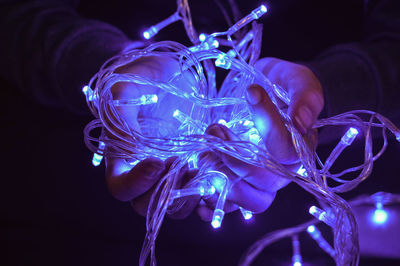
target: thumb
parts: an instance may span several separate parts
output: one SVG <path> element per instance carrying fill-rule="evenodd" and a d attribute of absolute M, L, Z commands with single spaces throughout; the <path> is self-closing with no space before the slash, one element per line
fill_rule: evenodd
<path fill-rule="evenodd" d="M 265 90 L 260 85 L 252 84 L 247 89 L 247 100 L 249 104 L 249 107 L 253 115 L 253 119 L 256 127 L 260 134 L 268 151 L 279 161 L 282 163 L 287 164 L 293 163 L 293 161 L 297 161 L 297 155 L 293 147 L 291 137 L 284 124 L 277 108 L 271 100 Z"/>
<path fill-rule="evenodd" d="M 141 195 L 151 188 L 160 178 L 165 170 L 165 165 L 163 161 L 156 158 L 147 158 L 139 163 L 131 169 L 129 169 L 126 162 L 121 159 L 106 158 L 106 178 L 109 189 L 112 195 L 119 200 L 124 201 L 129 201 Z"/>

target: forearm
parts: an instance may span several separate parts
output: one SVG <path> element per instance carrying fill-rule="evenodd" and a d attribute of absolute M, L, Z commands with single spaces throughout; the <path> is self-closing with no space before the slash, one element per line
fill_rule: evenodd
<path fill-rule="evenodd" d="M 97 21 L 82 18 L 75 12 L 71 6 L 54 1 L 31 1 L 7 2 L 0 5 L 0 11 L 2 15 L 0 26 L 4 36 L 1 46 L 2 59 L 0 65 L 2 75 L 24 92 L 42 103 L 71 108 L 75 111 L 86 110 L 84 99 L 80 94 L 81 88 L 108 58 L 118 53 L 128 45 L 133 44 L 121 31 L 107 24 Z"/>

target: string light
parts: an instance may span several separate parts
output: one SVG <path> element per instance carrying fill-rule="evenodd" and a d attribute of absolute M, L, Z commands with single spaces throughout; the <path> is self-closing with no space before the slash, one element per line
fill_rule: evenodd
<path fill-rule="evenodd" d="M 311 206 L 309 210 L 309 213 L 319 220 L 320 221 L 321 221 L 332 227 L 336 226 L 335 225 L 335 222 L 333 218 L 329 215 L 328 215 L 326 211 L 324 211 L 319 208 L 315 206 Z"/>
<path fill-rule="evenodd" d="M 92 162 L 93 166 L 98 166 L 100 165 L 103 158 L 103 155 L 105 147 L 105 143 L 101 141 L 100 140 L 98 148 L 98 152 L 95 152 L 93 155 Z"/>
<path fill-rule="evenodd" d="M 138 264 L 144 265 L 150 253 L 151 264 L 155 264 L 155 241 L 166 213 L 174 200 L 191 195 L 207 196 L 219 193 L 211 224 L 213 228 L 220 228 L 225 215 L 224 207 L 229 193 L 240 179 L 230 180 L 220 169 L 220 163 L 207 158 L 199 162 L 199 155 L 206 152 L 217 151 L 252 165 L 268 169 L 273 173 L 293 181 L 318 199 L 329 213 L 314 206 L 309 210 L 312 215 L 332 227 L 334 235 L 334 258 L 338 265 L 357 265 L 359 255 L 356 223 L 349 204 L 336 194 L 352 190 L 370 175 L 374 162 L 385 150 L 387 141 L 375 156 L 372 147 L 371 128 L 380 127 L 385 141 L 387 128 L 400 141 L 400 131 L 388 119 L 377 113 L 364 110 L 353 111 L 316 121 L 314 128 L 329 126 L 344 126 L 349 129 L 333 150 L 321 169 L 317 168 L 318 157 L 294 126 L 285 109 L 290 103 L 290 97 L 284 89 L 270 82 L 261 72 L 254 68 L 261 45 L 261 30 L 257 24 L 253 23 L 243 39 L 234 40 L 232 35 L 267 12 L 266 6 L 262 5 L 237 22 L 226 31 L 198 36 L 193 26 L 187 0 L 177 0 L 178 9 L 173 15 L 143 32 L 143 37 L 149 39 L 169 24 L 179 20 L 183 22 L 187 34 L 193 46 L 188 47 L 172 41 L 154 43 L 140 50 L 130 50 L 107 61 L 99 71 L 82 90 L 86 97 L 88 106 L 96 118 L 85 127 L 85 143 L 94 154 L 93 163 L 99 165 L 104 155 L 123 159 L 134 164 L 149 157 L 157 157 L 163 160 L 172 157 L 177 157 L 167 172 L 157 184 L 149 205 L 155 207 L 148 210 L 146 220 L 147 232 Z M 302 166 L 296 171 L 291 171 L 281 164 L 266 150 L 244 96 L 246 87 L 255 82 L 263 87 L 277 108 L 285 125 L 293 140 L 293 145 Z M 117 69 L 144 57 L 167 58 L 179 63 L 179 67 L 165 81 L 134 73 L 118 73 Z M 360 131 L 365 139 L 365 150 L 364 163 L 337 174 L 330 172 L 331 167 L 343 150 L 352 143 Z M 115 99 L 110 88 L 120 82 L 127 82 L 146 87 L 156 88 L 158 92 L 153 94 L 144 93 L 133 99 Z M 205 134 L 207 127 L 217 122 L 228 127 L 240 140 L 224 140 Z M 198 169 L 198 174 L 183 188 L 177 187 L 180 170 L 188 164 L 191 169 Z M 138 109 L 137 128 L 132 128 L 120 111 L 125 105 Z M 217 89 L 215 66 L 225 69 L 227 73 L 221 87 Z M 306 224 L 293 229 L 281 231 L 281 235 L 294 235 L 306 230 Z M 252 211 L 239 207 L 244 219 L 253 217 Z M 358 171 L 358 176 L 352 179 L 341 180 L 343 174 L 353 174 Z M 327 179 L 335 180 L 340 185 L 328 187 Z M 102 132 L 99 137 L 92 136 L 98 127 Z M 298 259 L 292 263 L 300 266 L 302 260 Z M 286 103 L 284 107 L 278 106 L 278 102 Z"/>
<path fill-rule="evenodd" d="M 252 212 L 241 207 L 239 207 L 240 211 L 242 215 L 245 220 L 251 220 L 253 218 L 253 214 Z"/>
<path fill-rule="evenodd" d="M 300 243 L 298 235 L 293 235 L 292 238 L 292 250 L 293 248 L 292 265 L 294 266 L 302 266 L 302 257 L 300 251 Z"/>
<path fill-rule="evenodd" d="M 178 12 L 173 13 L 171 16 L 157 24 L 153 26 L 152 26 L 143 32 L 143 37 L 148 40 L 149 39 L 156 35 L 160 30 L 173 23 L 179 20 L 180 20 L 180 16 Z"/>
<path fill-rule="evenodd" d="M 334 258 L 335 256 L 335 251 L 323 237 L 321 233 L 315 225 L 311 225 L 307 227 L 307 231 L 311 237 L 315 240 L 321 249 L 322 249 L 332 257 Z"/>
<path fill-rule="evenodd" d="M 388 212 L 383 208 L 383 206 L 385 199 L 384 195 L 377 194 L 374 198 L 375 202 L 375 210 L 373 211 L 372 220 L 375 225 L 380 226 L 384 225 L 388 220 L 389 216 Z"/>

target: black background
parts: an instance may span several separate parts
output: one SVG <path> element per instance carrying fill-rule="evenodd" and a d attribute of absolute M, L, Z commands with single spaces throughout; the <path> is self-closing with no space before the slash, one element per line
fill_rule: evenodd
<path fill-rule="evenodd" d="M 104 164 L 96 168 L 91 165 L 91 154 L 83 143 L 83 128 L 92 119 L 90 115 L 79 116 L 61 108 L 39 105 L 23 95 L 13 85 L 3 82 L 3 100 L 1 106 L 1 151 L 2 156 L 1 193 L 1 238 L 5 240 L 5 256 L 0 256 L 0 265 L 136 265 L 145 233 L 145 219 L 134 213 L 128 203 L 122 203 L 112 198 L 107 190 L 104 177 Z M 253 222 L 244 223 L 239 213 L 228 214 L 221 229 L 216 231 L 194 214 L 184 220 L 165 220 L 157 242 L 158 261 L 160 265 L 235 265 L 247 247 L 267 232 L 298 224 L 310 218 L 306 210 L 316 202 L 313 198 L 296 185 L 292 184 L 280 191 L 271 207 L 264 213 L 256 216 Z M 272 56 L 293 61 L 307 61 L 334 44 L 359 41 L 363 33 L 362 2 L 354 0 L 318 1 L 271 0 L 266 3 L 271 8 L 263 20 L 264 32 L 262 56 Z M 108 22 L 120 28 L 132 39 L 138 39 L 142 30 L 175 12 L 175 1 L 134 1 L 114 0 L 105 2 L 82 1 L 77 10 L 84 16 Z M 377 163 L 372 176 L 353 192 L 343 195 L 347 199 L 363 193 L 371 194 L 382 190 L 399 194 L 399 163 L 400 145 L 392 140 L 387 152 Z M 208 1 L 190 1 L 196 27 L 201 32 L 213 32 L 227 27 L 214 2 Z M 254 265 L 289 265 L 291 258 L 291 242 L 286 239 L 266 249 Z M 301 237 L 304 260 L 312 265 L 330 265 L 334 263 L 303 233 Z M 172 39 L 188 44 L 181 24 L 177 23 L 160 32 L 156 40 Z M 346 158 L 338 168 L 356 164 L 354 157 L 360 156 L 361 142 L 356 140 L 357 145 L 346 154 Z M 396 261 L 380 259 L 362 259 L 361 265 L 396 265 Z M 238 1 L 240 9 L 244 15 L 259 5 L 259 1 Z M 327 154 L 327 147 L 319 147 L 321 154 Z"/>

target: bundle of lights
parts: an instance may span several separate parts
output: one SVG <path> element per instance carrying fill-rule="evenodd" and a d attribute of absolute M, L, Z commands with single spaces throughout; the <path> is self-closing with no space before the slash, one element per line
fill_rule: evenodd
<path fill-rule="evenodd" d="M 176 42 L 168 41 L 154 43 L 143 49 L 127 51 L 108 60 L 83 90 L 89 107 L 96 118 L 85 127 L 85 142 L 89 149 L 94 152 L 93 165 L 100 165 L 103 156 L 125 159 L 127 172 L 140 161 L 150 157 L 157 157 L 164 160 L 174 156 L 178 157 L 157 185 L 150 202 L 146 219 L 147 232 L 141 253 L 139 264 L 144 265 L 150 255 L 150 264 L 155 265 L 155 242 L 166 213 L 171 211 L 172 203 L 178 199 L 193 195 L 207 197 L 219 193 L 211 224 L 215 228 L 219 228 L 223 222 L 225 201 L 231 189 L 241 179 L 230 180 L 224 172 L 218 171 L 220 162 L 207 160 L 207 156 L 199 161 L 198 156 L 206 152 L 220 152 L 236 158 L 246 163 L 265 168 L 296 183 L 317 198 L 322 208 L 314 206 L 309 210 L 312 215 L 332 228 L 334 236 L 334 247 L 320 241 L 316 227 L 309 227 L 308 231 L 325 251 L 335 259 L 337 265 L 357 265 L 359 257 L 357 226 L 349 204 L 336 194 L 351 190 L 370 175 L 374 161 L 380 157 L 387 145 L 386 130 L 392 132 L 400 142 L 400 132 L 388 119 L 377 113 L 363 110 L 352 111 L 329 118 L 318 120 L 313 127 L 318 128 L 326 126 L 347 126 L 348 130 L 323 164 L 315 151 L 310 149 L 278 101 L 290 105 L 290 99 L 286 91 L 268 80 L 254 65 L 260 54 L 262 27 L 254 21 L 267 12 L 266 6 L 262 5 L 231 26 L 224 32 L 198 35 L 193 26 L 187 0 L 178 0 L 176 13 L 145 31 L 142 36 L 148 40 L 169 24 L 179 20 L 183 22 L 188 36 L 194 46 L 188 47 Z M 287 129 L 291 134 L 294 147 L 298 155 L 301 166 L 297 172 L 290 171 L 269 153 L 260 136 L 244 96 L 246 87 L 254 83 L 261 85 L 278 109 Z M 179 69 L 164 81 L 133 73 L 120 74 L 117 69 L 144 57 L 156 57 L 169 58 L 179 63 Z M 338 173 L 330 173 L 331 167 L 344 149 L 351 145 L 360 132 L 364 135 L 365 141 L 364 163 Z M 110 88 L 121 82 L 134 84 L 143 89 L 136 98 L 124 99 L 115 99 Z M 205 134 L 206 127 L 216 122 L 229 128 L 240 140 L 225 140 Z M 301 265 L 297 233 L 307 228 L 303 225 L 282 235 L 292 237 L 294 250 L 293 265 Z M 198 170 L 198 174 L 183 187 L 178 187 L 179 171 L 185 165 Z M 383 145 L 377 154 L 373 154 L 371 128 L 382 128 Z M 131 126 L 120 113 L 121 106 L 137 109 L 137 128 Z M 227 73 L 221 86 L 217 89 L 215 67 L 224 68 Z M 251 219 L 253 213 L 241 207 L 240 211 L 245 219 Z M 357 175 L 352 179 L 341 179 L 346 174 Z M 93 131 L 99 127 L 102 133 L 95 137 Z M 336 186 L 328 186 L 328 179 L 334 179 Z M 244 266 L 256 253 L 252 252 L 244 262 Z M 246 32 L 244 27 L 251 23 L 250 29 Z M 174 204 L 172 208 L 179 208 L 179 204 Z M 305 224 L 310 226 L 315 222 Z"/>

